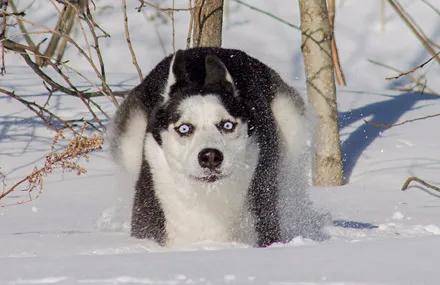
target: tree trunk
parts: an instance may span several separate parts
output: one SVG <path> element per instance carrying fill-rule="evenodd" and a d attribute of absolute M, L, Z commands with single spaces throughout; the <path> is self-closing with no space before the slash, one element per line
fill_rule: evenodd
<path fill-rule="evenodd" d="M 318 120 L 315 132 L 315 145 L 313 181 L 315 185 L 328 186 L 342 184 L 342 165 L 339 136 L 338 118 L 335 82 L 333 70 L 331 42 L 332 35 L 328 17 L 327 9 L 325 0 L 299 0 L 301 17 L 302 46 L 307 82 L 307 88 L 308 98 L 316 113 Z"/>
<path fill-rule="evenodd" d="M 52 33 L 52 35 L 48 45 L 44 53 L 45 59 L 40 62 L 39 65 L 46 65 L 48 60 L 52 58 L 57 53 L 56 57 L 58 62 L 60 62 L 63 56 L 65 49 L 67 45 L 67 39 L 62 35 L 69 35 L 72 29 L 78 13 L 79 11 L 79 0 L 69 0 L 65 5 L 62 11 L 55 28 L 56 33 Z"/>
<path fill-rule="evenodd" d="M 222 40 L 222 29 L 223 7 L 223 0 L 196 0 L 196 8 L 192 16 L 194 17 L 193 34 L 193 47 L 220 47 Z"/>

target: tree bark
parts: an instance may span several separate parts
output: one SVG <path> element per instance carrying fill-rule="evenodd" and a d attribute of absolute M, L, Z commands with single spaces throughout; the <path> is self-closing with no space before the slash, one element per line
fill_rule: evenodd
<path fill-rule="evenodd" d="M 193 47 L 220 47 L 222 42 L 222 29 L 223 7 L 223 0 L 196 0 L 196 8 L 192 16 L 194 17 L 193 34 Z"/>
<path fill-rule="evenodd" d="M 79 11 L 79 0 L 69 0 L 65 5 L 59 18 L 57 23 L 55 29 L 58 33 L 52 33 L 51 38 L 44 54 L 45 58 L 38 64 L 42 66 L 46 65 L 48 60 L 54 56 L 57 51 L 57 61 L 60 62 L 63 56 L 65 49 L 67 45 L 67 40 L 62 35 L 69 35 L 72 29 Z"/>
<path fill-rule="evenodd" d="M 318 119 L 314 136 L 315 144 L 313 181 L 315 185 L 325 186 L 342 185 L 343 175 L 339 136 L 338 117 L 336 97 L 336 89 L 333 68 L 331 42 L 332 36 L 325 0 L 299 0 L 301 17 L 302 44 L 301 48 L 303 53 L 307 83 L 307 87 L 308 99 L 314 109 Z"/>

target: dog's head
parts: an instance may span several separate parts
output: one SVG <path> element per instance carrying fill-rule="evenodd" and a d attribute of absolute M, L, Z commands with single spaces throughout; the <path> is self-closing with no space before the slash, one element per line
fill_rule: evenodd
<path fill-rule="evenodd" d="M 185 66 L 191 62 L 185 62 L 182 52 L 177 52 L 171 62 L 168 83 L 163 94 L 164 99 L 160 106 L 153 113 L 149 121 L 149 130 L 162 149 L 165 157 L 171 169 L 194 181 L 202 183 L 211 183 L 231 177 L 238 177 L 243 169 L 249 167 L 248 154 L 249 146 L 253 145 L 251 124 L 243 102 L 239 99 L 233 80 L 226 67 L 219 58 L 213 55 L 205 56 L 205 75 L 203 83 L 192 82 Z"/>

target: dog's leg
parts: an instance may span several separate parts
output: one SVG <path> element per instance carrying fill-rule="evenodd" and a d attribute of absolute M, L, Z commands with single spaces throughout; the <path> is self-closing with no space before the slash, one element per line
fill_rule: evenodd
<path fill-rule="evenodd" d="M 284 86 L 271 102 L 271 106 L 277 126 L 281 153 L 280 171 L 278 172 L 279 194 L 279 202 L 278 206 L 279 210 L 282 230 L 282 239 L 287 241 L 297 236 L 301 236 L 316 239 L 322 239 L 326 237 L 321 231 L 322 226 L 326 221 L 328 216 L 314 210 L 311 202 L 309 198 L 307 189 L 311 179 L 311 147 L 308 143 L 312 137 L 312 118 L 305 109 L 304 103 L 299 95 L 292 88 Z"/>
<path fill-rule="evenodd" d="M 267 246 L 273 243 L 281 241 L 281 235 L 279 214 L 277 209 L 278 197 L 278 184 L 277 177 L 279 158 L 279 139 L 278 141 L 275 122 L 270 111 L 266 109 L 266 114 L 262 110 L 256 118 L 256 126 L 262 126 L 257 128 L 257 141 L 260 148 L 258 162 L 249 191 L 249 198 L 250 208 L 255 220 L 255 230 L 257 234 L 257 245 L 262 247 Z"/>
<path fill-rule="evenodd" d="M 139 177 L 136 186 L 136 190 L 133 207 L 131 229 L 132 236 L 143 239 L 146 238 L 152 239 L 158 242 L 159 244 L 164 245 L 166 240 L 165 227 L 165 216 L 158 199 L 155 194 L 154 189 L 154 183 L 152 179 L 152 176 L 148 162 L 143 160 Z"/>

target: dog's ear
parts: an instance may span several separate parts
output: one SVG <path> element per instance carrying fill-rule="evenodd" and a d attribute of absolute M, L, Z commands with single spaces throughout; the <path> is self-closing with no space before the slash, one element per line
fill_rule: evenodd
<path fill-rule="evenodd" d="M 175 54 L 171 63 L 170 75 L 174 76 L 174 84 L 178 83 L 179 84 L 186 84 L 190 82 L 189 77 L 186 68 L 185 64 L 186 64 L 184 55 L 182 50 L 178 50 Z"/>
<path fill-rule="evenodd" d="M 206 75 L 204 84 L 206 85 L 215 84 L 223 82 L 228 82 L 232 84 L 233 87 L 234 85 L 232 78 L 223 62 L 216 56 L 214 55 L 207 55 L 205 59 L 205 65 Z"/>
<path fill-rule="evenodd" d="M 177 84 L 182 85 L 188 84 L 190 82 L 188 73 L 187 72 L 185 64 L 185 58 L 182 50 L 178 50 L 173 56 L 170 63 L 168 75 L 167 83 L 162 95 L 164 99 L 163 102 L 164 103 L 168 102 L 170 90 L 172 86 Z"/>

